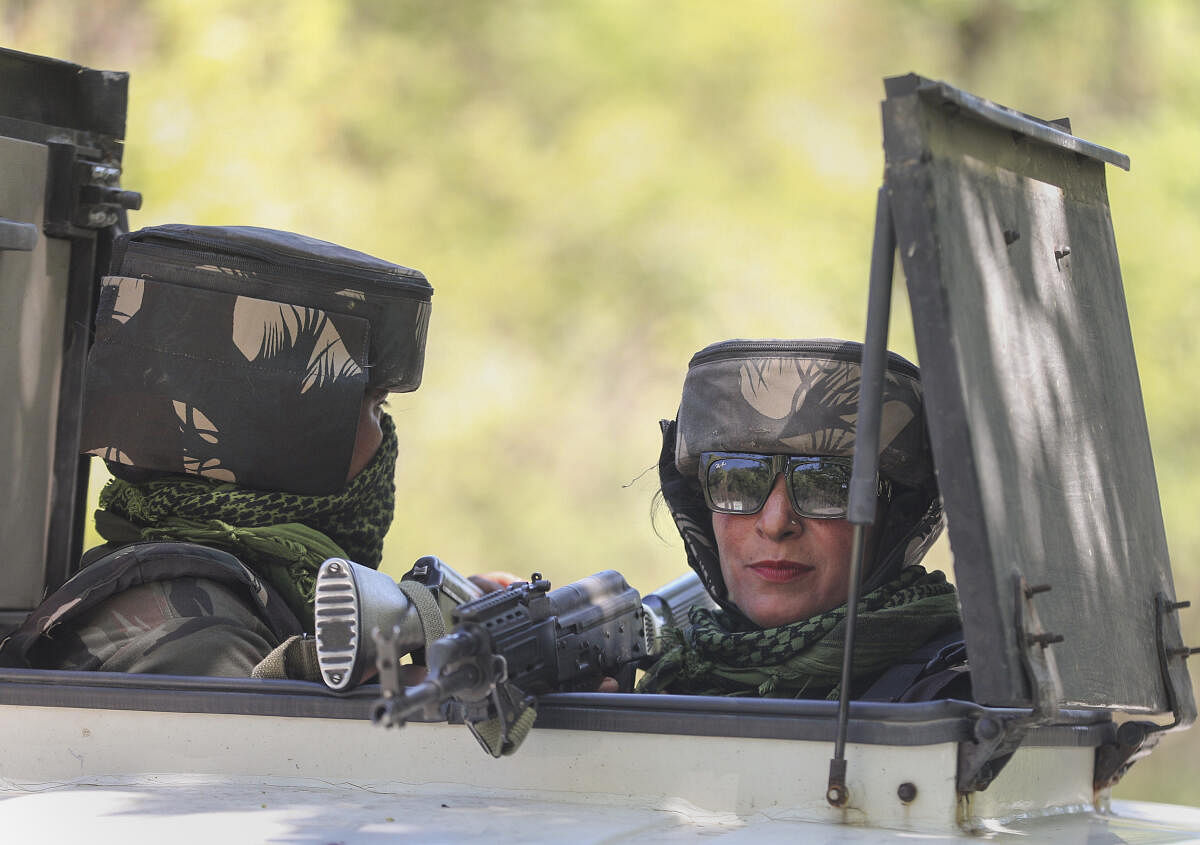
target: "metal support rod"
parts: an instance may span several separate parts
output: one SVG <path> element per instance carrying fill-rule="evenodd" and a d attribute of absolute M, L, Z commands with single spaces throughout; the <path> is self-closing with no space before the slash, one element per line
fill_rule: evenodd
<path fill-rule="evenodd" d="M 852 655 L 857 615 L 857 596 L 861 577 L 865 528 L 861 525 L 854 525 L 851 551 L 850 588 L 848 599 L 846 623 L 846 640 L 843 656 L 841 684 L 838 713 L 838 727 L 835 738 L 835 759 L 843 759 L 848 716 L 849 694 L 852 665 Z"/>
<path fill-rule="evenodd" d="M 886 186 L 879 189 L 869 285 L 867 316 L 855 434 L 855 450 L 849 496 L 848 520 L 855 525 L 866 526 L 874 523 L 878 495 L 877 478 L 882 402 L 887 356 L 887 349 L 896 240 Z"/>
<path fill-rule="evenodd" d="M 851 554 L 845 640 L 834 755 L 831 761 L 826 797 L 831 805 L 841 807 L 847 803 L 849 796 L 845 781 L 846 764 L 844 756 L 848 719 L 858 602 L 865 552 L 867 527 L 874 523 L 877 501 L 878 453 L 896 239 L 886 185 L 879 188 L 869 284 L 866 334 L 864 346 L 855 436 L 855 450 L 849 494 L 848 519 L 854 526 Z"/>

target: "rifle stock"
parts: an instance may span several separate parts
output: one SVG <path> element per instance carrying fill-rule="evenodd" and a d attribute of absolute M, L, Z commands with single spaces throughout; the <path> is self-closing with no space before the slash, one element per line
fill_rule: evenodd
<path fill-rule="evenodd" d="M 460 604 L 480 597 L 483 591 L 433 555 L 419 558 L 398 583 L 388 575 L 341 558 L 329 558 L 318 570 L 315 593 L 314 610 L 318 665 L 322 679 L 329 688 L 338 691 L 355 687 L 373 674 L 377 665 L 376 644 L 371 632 L 377 628 L 393 633 L 393 647 L 406 654 L 422 649 L 428 643 L 441 637 L 449 627 L 453 610 Z"/>

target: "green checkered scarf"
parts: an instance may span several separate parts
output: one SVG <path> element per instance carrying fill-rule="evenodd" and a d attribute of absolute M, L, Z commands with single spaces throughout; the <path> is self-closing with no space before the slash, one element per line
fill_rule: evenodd
<path fill-rule="evenodd" d="M 383 539 L 392 520 L 394 505 L 394 467 L 397 454 L 397 438 L 392 420 L 385 413 L 381 418 L 383 440 L 371 462 L 338 493 L 320 496 L 258 491 L 208 479 L 177 476 L 136 484 L 113 478 L 101 491 L 96 519 L 97 532 L 109 542 L 166 541 L 193 542 L 231 552 L 258 573 L 280 593 L 306 629 L 312 631 L 315 578 L 320 564 L 329 557 L 343 557 L 376 569 L 381 562 Z"/>
<path fill-rule="evenodd" d="M 689 614 L 689 627 L 667 629 L 667 650 L 640 681 L 637 691 L 732 696 L 819 698 L 837 699 L 841 675 L 847 609 L 846 604 L 812 618 L 770 629 L 737 630 L 729 613 L 694 607 Z M 936 636 L 961 626 L 955 591 L 941 572 L 928 573 L 916 565 L 903 569 L 899 576 L 859 600 L 852 674 L 855 680 L 871 679 Z"/>

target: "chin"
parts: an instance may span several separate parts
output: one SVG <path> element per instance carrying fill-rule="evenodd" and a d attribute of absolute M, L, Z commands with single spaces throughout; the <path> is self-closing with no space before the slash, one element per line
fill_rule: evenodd
<path fill-rule="evenodd" d="M 772 628 L 790 624 L 809 618 L 811 614 L 804 612 L 800 613 L 794 612 L 778 612 L 764 611 L 747 613 L 748 618 L 761 628 Z"/>

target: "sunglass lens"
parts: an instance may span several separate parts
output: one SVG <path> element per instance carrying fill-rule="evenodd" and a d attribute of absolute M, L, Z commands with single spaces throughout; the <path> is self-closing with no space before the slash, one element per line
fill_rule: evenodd
<path fill-rule="evenodd" d="M 770 461 L 744 457 L 723 457 L 715 460 L 710 464 L 706 476 L 706 484 L 712 506 L 719 511 L 730 513 L 749 513 L 757 511 L 761 507 L 770 491 L 772 477 Z"/>
<path fill-rule="evenodd" d="M 789 482 L 795 506 L 802 515 L 818 518 L 840 518 L 846 515 L 848 507 L 849 472 L 845 466 L 824 461 L 816 460 L 793 465 L 789 474 Z"/>

